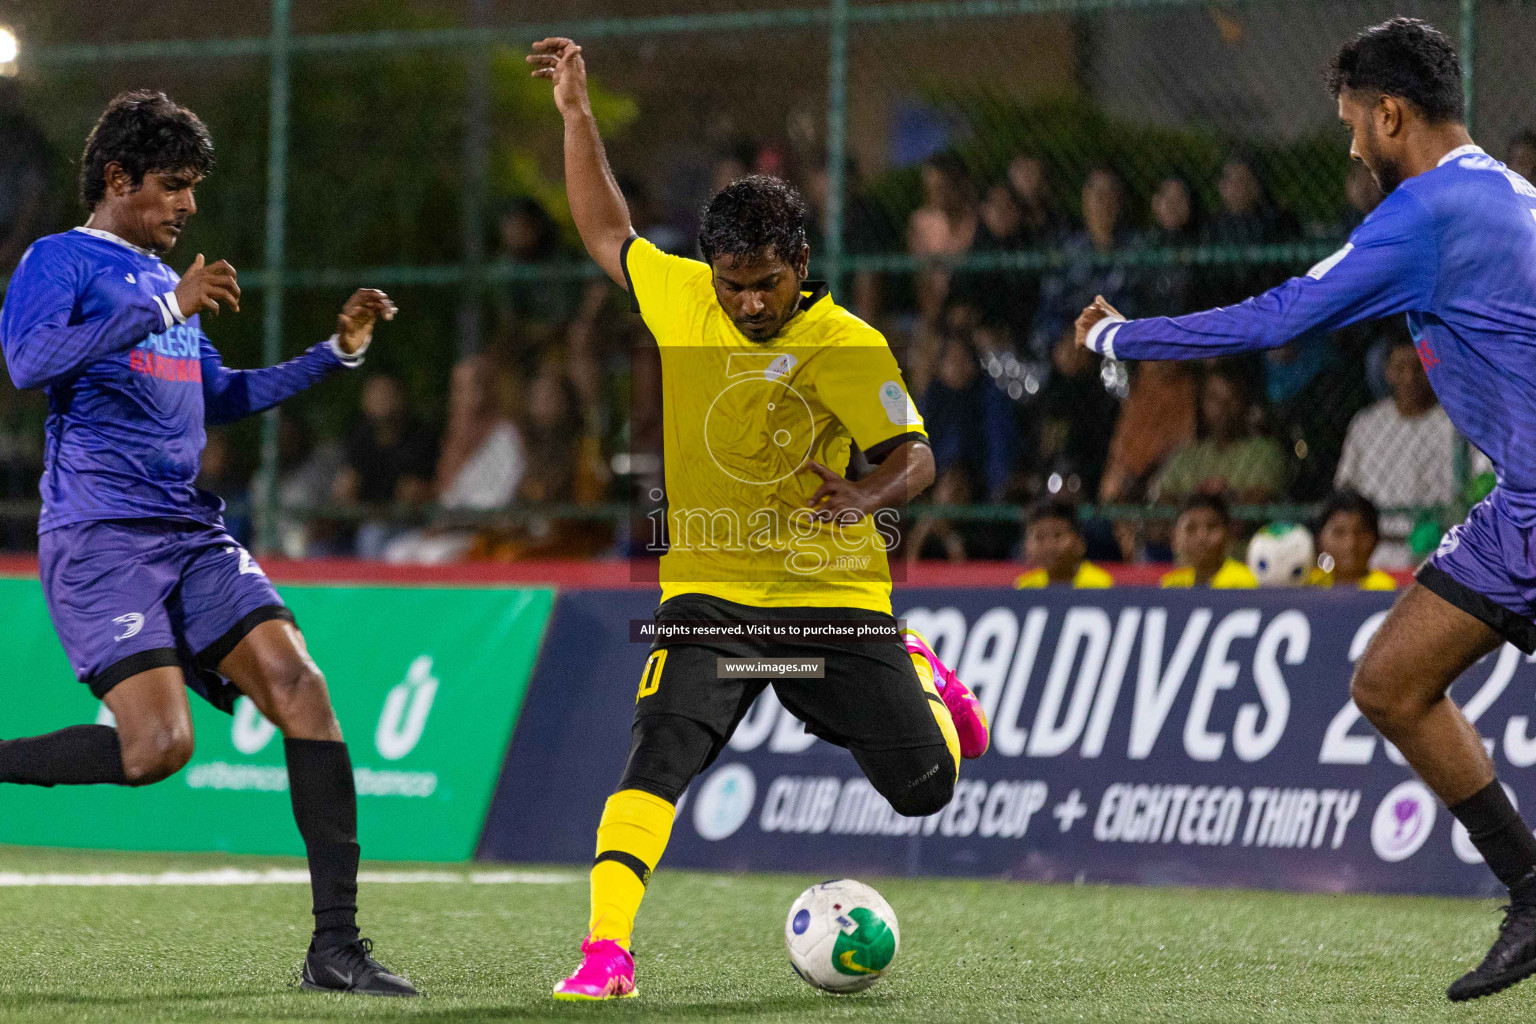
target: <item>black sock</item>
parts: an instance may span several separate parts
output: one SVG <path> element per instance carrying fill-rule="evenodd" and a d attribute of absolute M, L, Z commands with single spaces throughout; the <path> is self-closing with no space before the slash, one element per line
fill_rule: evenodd
<path fill-rule="evenodd" d="M 316 945 L 322 948 L 337 945 L 357 938 L 356 914 L 357 876 L 360 852 L 356 837 L 356 794 L 351 762 L 346 745 L 341 741 L 285 739 L 285 750 L 294 815 L 307 851 L 312 884 Z"/>
<path fill-rule="evenodd" d="M 60 784 L 127 784 L 118 732 L 112 727 L 92 724 L 74 726 L 44 735 L 0 742 L 0 782 L 48 786 Z"/>
<path fill-rule="evenodd" d="M 1520 894 L 1536 894 L 1536 839 L 1510 801 L 1501 784 L 1496 779 L 1470 797 L 1448 809 L 1467 829 L 1472 842 L 1500 881 Z"/>

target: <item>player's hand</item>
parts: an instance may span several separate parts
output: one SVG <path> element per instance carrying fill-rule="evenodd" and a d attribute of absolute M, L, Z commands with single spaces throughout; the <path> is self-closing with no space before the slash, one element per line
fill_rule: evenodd
<path fill-rule="evenodd" d="M 199 253 L 174 290 L 177 303 L 183 316 L 187 318 L 206 312 L 219 315 L 222 303 L 235 312 L 239 312 L 240 290 L 235 269 L 225 259 L 206 266 L 203 254 Z"/>
<path fill-rule="evenodd" d="M 1075 341 L 1078 347 L 1085 347 L 1088 334 L 1095 325 L 1107 317 L 1121 317 L 1118 311 L 1104 299 L 1102 295 L 1098 295 L 1092 304 L 1085 308 L 1076 321 L 1075 326 Z"/>
<path fill-rule="evenodd" d="M 337 342 L 342 351 L 349 355 L 354 355 L 365 349 L 371 340 L 374 325 L 377 319 L 391 320 L 396 316 L 397 308 L 384 292 L 374 289 L 363 288 L 356 291 L 345 303 L 337 319 Z"/>
<path fill-rule="evenodd" d="M 815 518 L 827 522 L 835 521 L 843 525 L 855 523 L 870 512 L 868 496 L 860 486 L 813 460 L 808 460 L 807 467 L 821 478 L 822 483 L 807 501 L 807 507 L 813 510 Z"/>
<path fill-rule="evenodd" d="M 525 57 L 526 62 L 534 66 L 532 77 L 550 80 L 554 86 L 554 98 L 557 108 L 564 117 L 574 114 L 591 114 L 582 49 L 569 38 L 551 37 L 533 43 L 531 54 Z"/>

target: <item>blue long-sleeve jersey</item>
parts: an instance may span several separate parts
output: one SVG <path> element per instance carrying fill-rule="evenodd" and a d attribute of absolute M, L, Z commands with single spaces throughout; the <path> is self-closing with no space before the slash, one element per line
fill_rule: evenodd
<path fill-rule="evenodd" d="M 1310 330 L 1334 330 L 1355 322 L 1404 313 L 1429 379 L 1451 422 L 1495 464 L 1504 510 L 1521 526 L 1536 525 L 1536 187 L 1473 145 L 1449 152 L 1436 168 L 1404 181 L 1371 213 L 1340 250 L 1299 277 L 1239 304 L 1178 317 L 1102 322 L 1090 333 L 1089 348 L 1119 359 L 1189 359 L 1275 348 Z"/>
<path fill-rule="evenodd" d="M 19 388 L 45 388 L 49 399 L 39 533 L 82 521 L 170 516 L 220 526 L 223 502 L 195 486 L 208 425 L 229 422 L 271 407 L 360 358 L 344 358 L 332 340 L 312 347 L 303 355 L 274 367 L 243 371 L 227 370 L 194 316 L 183 317 L 172 295 L 180 277 L 157 257 L 107 233 L 79 229 L 38 239 L 29 249 L 13 274 L 0 316 L 0 342 L 12 381 Z"/>

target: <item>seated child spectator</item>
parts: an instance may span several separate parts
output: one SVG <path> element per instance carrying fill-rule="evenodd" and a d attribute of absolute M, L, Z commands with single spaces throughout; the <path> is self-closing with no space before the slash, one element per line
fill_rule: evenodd
<path fill-rule="evenodd" d="M 1035 506 L 1027 516 L 1024 545 L 1025 563 L 1036 567 L 1018 577 L 1013 584 L 1016 589 L 1042 588 L 1051 585 L 1067 585 L 1083 589 L 1099 589 L 1111 587 L 1114 581 L 1109 573 L 1085 559 L 1086 540 L 1074 506 L 1060 501 L 1048 501 Z"/>
<path fill-rule="evenodd" d="M 1195 494 L 1186 499 L 1173 530 L 1172 545 L 1177 568 L 1162 576 L 1161 587 L 1168 588 L 1209 587 L 1213 589 L 1251 589 L 1257 587 L 1257 579 L 1244 563 L 1228 556 L 1233 539 L 1232 523 L 1227 502 L 1217 494 Z"/>
<path fill-rule="evenodd" d="M 1349 586 L 1364 590 L 1392 591 L 1396 589 L 1396 581 L 1390 574 L 1370 567 L 1369 562 L 1379 543 L 1379 511 L 1374 503 L 1355 491 L 1343 490 L 1332 493 L 1327 500 L 1319 517 L 1316 530 L 1319 552 L 1318 563 L 1308 580 L 1308 584 L 1322 587 Z"/>

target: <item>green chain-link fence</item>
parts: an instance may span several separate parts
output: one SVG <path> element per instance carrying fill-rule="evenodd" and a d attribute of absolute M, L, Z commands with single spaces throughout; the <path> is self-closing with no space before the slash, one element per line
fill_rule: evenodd
<path fill-rule="evenodd" d="M 151 16 L 63 0 L 42 11 L 0 9 L 22 40 L 11 104 L 44 133 L 50 191 L 33 233 L 73 222 L 69 164 L 94 117 L 118 89 L 151 84 L 198 111 L 213 129 L 220 161 L 183 248 L 236 262 L 247 297 L 243 313 L 208 325 L 231 364 L 273 362 L 323 336 L 348 287 L 388 287 L 404 311 L 370 360 L 398 372 L 425 421 L 442 412 L 454 359 L 487 349 L 515 383 L 561 373 L 587 448 L 551 445 L 543 458 L 602 456 L 585 488 L 565 477 L 510 503 L 515 519 L 538 497 L 599 520 L 623 509 L 632 320 L 627 322 L 573 242 L 560 183 L 559 122 L 543 84 L 528 80 L 521 57 L 531 39 L 565 33 L 583 43 L 612 160 L 631 195 L 637 227 L 688 253 L 695 209 L 720 179 L 758 169 L 794 179 L 814 206 L 813 269 L 900 348 L 949 472 L 938 490 L 973 554 L 1008 554 L 1021 504 L 1059 493 L 1127 519 L 1157 519 L 1148 508 L 1221 479 L 1252 517 L 1302 517 L 1340 478 L 1402 512 L 1388 529 L 1404 538 L 1422 508 L 1452 508 L 1479 467 L 1433 413 L 1416 416 L 1422 379 L 1395 350 L 1402 327 L 1368 324 L 1333 338 L 1305 339 L 1262 360 L 1108 377 L 1059 341 L 1074 312 L 1101 290 L 1131 315 L 1180 312 L 1241 298 L 1327 256 L 1378 199 L 1368 175 L 1354 175 L 1320 73 L 1341 40 L 1396 13 L 1426 18 L 1460 41 L 1475 136 L 1501 158 L 1528 122 L 1536 7 L 1513 0 L 1200 3 L 1192 0 L 830 0 L 753 9 L 742 0 L 566 3 L 550 22 L 531 6 L 486 0 L 244 4 L 228 9 L 171 2 Z M 280 544 L 280 475 L 289 468 L 276 414 L 229 440 L 229 458 L 260 451 L 252 502 L 262 548 Z M 286 415 L 334 434 L 358 402 L 358 380 L 307 395 Z"/>

